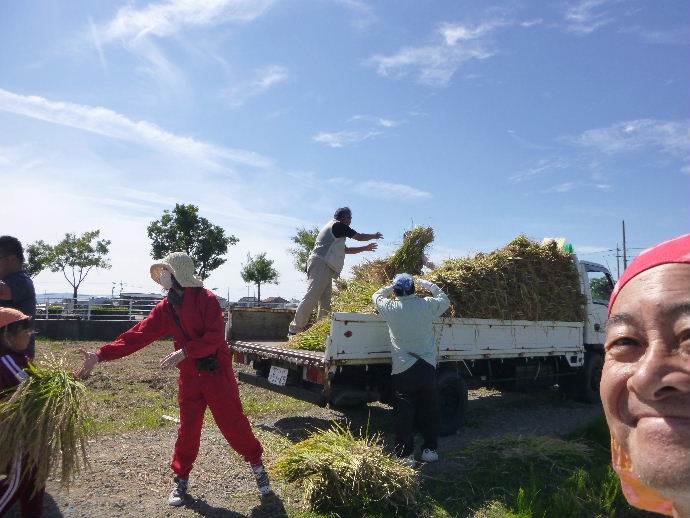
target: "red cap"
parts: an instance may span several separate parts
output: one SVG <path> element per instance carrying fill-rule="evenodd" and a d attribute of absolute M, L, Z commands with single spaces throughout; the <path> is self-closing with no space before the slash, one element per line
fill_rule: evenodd
<path fill-rule="evenodd" d="M 666 241 L 644 251 L 639 255 L 635 259 L 627 268 L 616 284 L 610 298 L 608 308 L 609 316 L 614 303 L 618 295 L 624 286 L 633 278 L 639 274 L 647 270 L 664 264 L 677 263 L 690 263 L 690 233 L 667 241 Z"/>
<path fill-rule="evenodd" d="M 4 307 L 0 307 L 0 328 L 1 328 L 18 321 L 31 318 L 27 315 L 26 315 L 20 311 L 13 308 Z"/>

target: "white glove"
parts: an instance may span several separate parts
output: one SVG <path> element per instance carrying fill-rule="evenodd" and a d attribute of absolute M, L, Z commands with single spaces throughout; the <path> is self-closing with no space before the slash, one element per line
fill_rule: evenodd
<path fill-rule="evenodd" d="M 434 288 L 436 288 L 435 284 L 425 279 L 420 278 L 416 278 L 418 279 L 415 279 L 415 283 L 420 287 L 430 291 Z"/>
<path fill-rule="evenodd" d="M 175 366 L 181 361 L 185 359 L 184 349 L 180 349 L 175 351 L 167 356 L 161 360 L 160 365 L 160 369 L 169 369 Z"/>

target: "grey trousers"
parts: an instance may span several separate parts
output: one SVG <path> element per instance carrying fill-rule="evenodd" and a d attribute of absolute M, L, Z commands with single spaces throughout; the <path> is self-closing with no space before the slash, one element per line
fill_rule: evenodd
<path fill-rule="evenodd" d="M 294 319 L 290 324 L 289 329 L 290 333 L 297 333 L 303 330 L 307 324 L 314 309 L 318 306 L 317 318 L 321 318 L 329 313 L 331 308 L 332 284 L 332 280 L 338 275 L 323 261 L 317 258 L 310 262 L 307 272 L 308 280 L 307 292 L 297 308 Z"/>

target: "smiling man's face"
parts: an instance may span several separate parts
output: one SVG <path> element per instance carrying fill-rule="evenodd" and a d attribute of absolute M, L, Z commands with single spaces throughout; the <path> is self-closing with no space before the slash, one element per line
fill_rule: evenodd
<path fill-rule="evenodd" d="M 631 458 L 635 472 L 645 483 L 669 496 L 690 494 L 690 264 L 667 264 L 642 272 L 626 284 L 615 300 L 607 326 L 606 355 L 601 385 L 601 395 L 607 420 L 612 433 Z"/>

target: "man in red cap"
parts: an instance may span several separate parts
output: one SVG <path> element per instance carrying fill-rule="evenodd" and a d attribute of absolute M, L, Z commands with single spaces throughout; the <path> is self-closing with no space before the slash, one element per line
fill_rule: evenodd
<path fill-rule="evenodd" d="M 605 348 L 606 354 L 601 383 L 601 396 L 612 439 L 613 464 L 620 477 L 625 495 L 633 506 L 679 518 L 690 518 L 690 234 L 663 243 L 640 254 L 619 279 L 610 300 Z"/>
<path fill-rule="evenodd" d="M 16 309 L 0 307 L 0 392 L 6 394 L 7 390 L 18 385 L 29 376 L 24 370 L 28 364 L 27 350 L 34 335 L 32 321 L 29 316 Z M 6 466 L 0 465 L 0 474 L 5 474 L 6 478 L 0 481 L 0 516 L 4 516 L 12 507 L 18 499 L 20 503 L 21 516 L 25 518 L 37 518 L 42 516 L 44 488 L 35 488 L 35 479 L 29 475 L 22 476 L 22 464 L 24 460 L 19 450 L 10 464 Z"/>
<path fill-rule="evenodd" d="M 161 361 L 161 369 L 176 367 L 180 370 L 178 402 L 180 409 L 180 423 L 171 466 L 175 474 L 173 487 L 167 502 L 172 506 L 183 506 L 187 497 L 187 482 L 199 449 L 204 416 L 207 406 L 211 410 L 216 424 L 232 448 L 250 464 L 259 490 L 262 496 L 272 493 L 267 473 L 262 463 L 262 446 L 253 434 L 249 421 L 244 414 L 232 365 L 232 357 L 224 337 L 224 319 L 218 300 L 212 292 L 203 288 L 202 280 L 196 276 L 192 259 L 184 253 L 175 252 L 150 267 L 151 278 L 169 291 L 168 295 L 151 312 L 148 317 L 96 352 L 84 352 L 84 363 L 77 376 L 86 379 L 98 362 L 115 360 L 131 354 L 165 336 L 173 336 L 175 350 Z"/>

